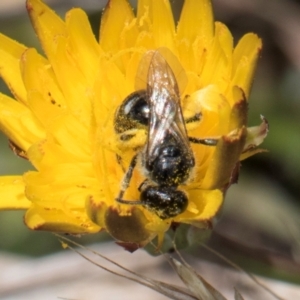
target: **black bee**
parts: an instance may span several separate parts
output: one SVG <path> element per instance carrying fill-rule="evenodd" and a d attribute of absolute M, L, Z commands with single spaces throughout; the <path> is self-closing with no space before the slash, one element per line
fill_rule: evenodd
<path fill-rule="evenodd" d="M 190 142 L 208 145 L 216 145 L 218 139 L 200 139 L 188 137 L 184 122 L 192 122 L 200 119 L 201 115 L 197 114 L 188 120 L 184 120 L 181 107 L 179 87 L 172 69 L 160 51 L 152 51 L 146 76 L 147 87 L 143 90 L 138 90 L 127 97 L 117 111 L 115 118 L 115 130 L 122 141 L 129 141 L 134 135 L 135 130 L 139 128 L 146 128 L 148 136 L 146 144 L 142 148 L 133 158 L 123 180 L 120 193 L 116 199 L 118 203 L 133 205 L 142 205 L 149 210 L 155 213 L 162 219 L 172 218 L 184 212 L 188 205 L 188 197 L 182 190 L 178 190 L 178 186 L 184 184 L 190 179 L 195 163 L 194 155 L 190 146 Z M 146 179 L 139 187 L 140 195 L 140 200 L 123 200 L 124 193 L 129 186 L 133 171 L 139 159 Z"/>

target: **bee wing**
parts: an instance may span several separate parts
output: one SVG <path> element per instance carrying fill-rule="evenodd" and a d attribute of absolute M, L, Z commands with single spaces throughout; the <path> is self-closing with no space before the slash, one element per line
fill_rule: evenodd
<path fill-rule="evenodd" d="M 142 90 L 147 89 L 147 82 L 149 67 L 152 61 L 153 55 L 158 55 L 160 54 L 169 66 L 174 74 L 177 81 L 178 88 L 181 96 L 183 94 L 187 86 L 188 79 L 184 70 L 182 66 L 177 58 L 169 48 L 161 47 L 156 50 L 150 50 L 145 53 L 141 59 L 139 66 L 138 65 L 137 75 L 135 79 L 135 90 Z"/>
<path fill-rule="evenodd" d="M 168 139 L 174 139 L 175 142 L 185 145 L 186 149 L 190 149 L 183 116 L 181 110 L 179 88 L 174 74 L 166 59 L 161 55 L 159 51 L 155 51 L 152 57 L 149 65 L 147 81 L 147 91 L 150 110 L 150 114 L 147 149 L 146 151 L 147 159 L 151 162 L 157 157 L 160 146 L 162 144 Z"/>

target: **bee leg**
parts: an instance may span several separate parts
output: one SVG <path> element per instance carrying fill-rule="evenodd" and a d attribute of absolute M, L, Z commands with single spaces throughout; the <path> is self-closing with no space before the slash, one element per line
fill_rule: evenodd
<path fill-rule="evenodd" d="M 199 113 L 197 113 L 193 116 L 189 118 L 186 118 L 185 121 L 186 124 L 195 122 L 199 122 L 201 119 L 202 115 L 199 111 Z"/>
<path fill-rule="evenodd" d="M 204 139 L 192 137 L 188 137 L 188 138 L 191 143 L 207 145 L 208 146 L 215 146 L 218 142 L 219 138 L 202 138 Z M 202 114 L 200 112 L 198 113 L 197 113 L 193 116 L 184 120 L 186 124 L 191 123 L 197 122 L 201 121 Z"/>
<path fill-rule="evenodd" d="M 147 179 L 145 179 L 140 185 L 138 188 L 138 189 L 140 192 L 146 188 L 149 184 L 149 180 Z"/>
<path fill-rule="evenodd" d="M 126 171 L 122 162 L 122 157 L 120 155 L 116 154 L 116 158 L 117 162 L 121 167 L 123 172 L 125 173 Z"/>
<path fill-rule="evenodd" d="M 130 183 L 130 181 L 132 177 L 133 171 L 137 163 L 137 155 L 135 155 L 132 159 L 128 169 L 123 178 L 122 183 L 121 189 L 118 196 L 115 200 L 120 203 L 125 204 L 141 204 L 141 202 L 139 201 L 128 201 L 123 199 L 124 194 Z"/>
<path fill-rule="evenodd" d="M 220 138 L 206 138 L 202 139 L 193 137 L 188 137 L 188 138 L 191 143 L 207 145 L 208 146 L 214 146 L 218 143 L 219 139 Z"/>

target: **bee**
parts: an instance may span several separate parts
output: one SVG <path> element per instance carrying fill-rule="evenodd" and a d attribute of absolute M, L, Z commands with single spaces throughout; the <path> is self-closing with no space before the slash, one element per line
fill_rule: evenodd
<path fill-rule="evenodd" d="M 200 139 L 192 137 L 188 137 L 185 122 L 192 122 L 201 118 L 199 113 L 188 120 L 184 120 L 180 100 L 179 86 L 173 71 L 160 50 L 148 52 L 148 60 L 146 76 L 147 85 L 145 89 L 139 89 L 128 96 L 123 102 L 117 111 L 115 117 L 115 131 L 123 141 L 127 141 L 134 137 L 135 132 L 140 128 L 146 128 L 147 136 L 146 142 L 133 157 L 123 179 L 120 191 L 116 199 L 118 203 L 130 205 L 141 205 L 150 211 L 155 213 L 162 219 L 172 218 L 184 212 L 188 205 L 188 198 L 185 192 L 177 188 L 181 185 L 185 185 L 192 175 L 195 164 L 195 158 L 189 142 L 200 144 L 216 145 L 218 139 Z M 132 175 L 137 163 L 139 163 L 146 179 L 139 187 L 140 195 L 140 200 L 124 200 L 124 193 L 129 186 Z"/>

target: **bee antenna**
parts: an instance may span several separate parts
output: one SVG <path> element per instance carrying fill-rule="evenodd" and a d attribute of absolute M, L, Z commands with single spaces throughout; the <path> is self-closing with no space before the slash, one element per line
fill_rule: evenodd
<path fill-rule="evenodd" d="M 142 202 L 139 200 L 126 200 L 119 198 L 115 198 L 115 199 L 118 203 L 130 205 L 142 205 Z"/>

